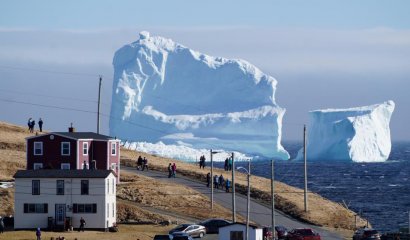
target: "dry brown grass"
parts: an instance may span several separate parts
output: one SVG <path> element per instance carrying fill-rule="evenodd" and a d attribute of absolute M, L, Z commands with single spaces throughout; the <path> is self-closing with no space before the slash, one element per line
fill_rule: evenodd
<path fill-rule="evenodd" d="M 128 240 L 132 239 L 134 240 L 138 239 L 143 240 L 152 240 L 156 234 L 168 234 L 166 233 L 175 226 L 144 225 L 127 225 L 119 224 L 119 232 L 115 233 L 94 231 L 76 232 L 65 232 L 61 233 L 57 232 L 42 232 L 42 239 L 51 239 L 51 237 L 55 238 L 59 236 L 64 236 L 68 240 L 73 240 L 77 238 L 77 240 L 113 240 L 111 239 L 120 240 Z M 35 239 L 35 231 L 14 231 L 10 232 L 5 232 L 4 234 L 0 234 L 0 240 L 30 240 Z"/>
<path fill-rule="evenodd" d="M 276 208 L 296 218 L 316 225 L 334 228 L 350 229 L 354 229 L 355 213 L 339 204 L 326 199 L 315 193 L 308 193 L 309 205 L 309 210 L 306 214 L 304 210 L 304 197 L 303 190 L 288 185 L 280 182 L 275 182 L 275 204 Z M 177 166 L 177 170 L 178 174 L 182 175 L 202 181 L 206 181 L 206 174 L 210 171 L 209 168 L 205 169 L 200 169 L 197 165 L 163 157 L 155 156 L 148 154 L 134 151 L 122 148 L 121 153 L 122 158 L 120 163 L 130 166 L 135 166 L 135 160 L 140 155 L 149 159 L 149 165 L 151 169 L 162 171 L 167 171 L 168 164 L 175 162 Z M 252 198 L 258 199 L 269 204 L 271 197 L 271 184 L 270 180 L 262 177 L 251 176 L 251 194 Z M 235 174 L 236 190 L 241 193 L 246 194 L 246 175 L 237 171 Z M 229 178 L 223 169 L 214 169 L 214 174 L 222 174 Z M 357 225 L 363 225 L 367 222 L 363 219 L 358 218 Z"/>
<path fill-rule="evenodd" d="M 163 181 L 159 181 L 149 177 L 124 173 L 123 174 L 121 181 L 128 181 L 117 186 L 117 198 L 135 202 L 144 206 L 171 212 L 175 212 L 198 219 L 203 219 L 215 217 L 230 219 L 231 217 L 231 211 L 223 207 L 218 204 L 214 204 L 214 208 L 211 212 L 209 208 L 210 204 L 210 200 L 202 194 L 190 188 L 173 183 L 168 183 Z M 243 216 L 238 216 L 239 219 L 243 220 Z"/>

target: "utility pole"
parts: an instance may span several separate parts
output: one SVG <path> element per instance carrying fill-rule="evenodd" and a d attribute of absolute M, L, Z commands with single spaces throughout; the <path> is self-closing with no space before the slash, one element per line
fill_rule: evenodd
<path fill-rule="evenodd" d="M 236 209 L 235 192 L 235 166 L 234 157 L 234 153 L 232 152 L 232 185 L 232 220 L 234 224 L 236 221 Z"/>
<path fill-rule="evenodd" d="M 248 167 L 248 173 L 247 180 L 248 184 L 247 195 L 247 212 L 246 229 L 246 240 L 249 240 L 249 230 L 250 208 L 250 179 L 251 171 L 250 167 L 251 161 L 249 158 Z"/>
<path fill-rule="evenodd" d="M 304 204 L 305 212 L 308 212 L 308 203 L 307 186 L 307 141 L 306 137 L 307 137 L 306 125 L 304 125 Z"/>
<path fill-rule="evenodd" d="M 101 92 L 102 76 L 101 74 L 99 77 L 99 85 L 98 98 L 98 102 L 97 119 L 97 134 L 101 133 L 100 132 L 100 106 Z"/>
<path fill-rule="evenodd" d="M 271 211 L 272 219 L 272 227 L 271 225 L 272 231 L 272 235 L 273 239 L 276 239 L 275 222 L 275 207 L 274 190 L 274 160 L 272 160 L 271 163 L 271 191 L 272 201 L 271 199 L 272 205 L 272 213 Z"/>
<path fill-rule="evenodd" d="M 214 189 L 213 174 L 213 152 L 211 148 L 210 152 L 211 168 L 211 208 L 213 211 L 213 207 L 214 203 L 213 201 Z"/>

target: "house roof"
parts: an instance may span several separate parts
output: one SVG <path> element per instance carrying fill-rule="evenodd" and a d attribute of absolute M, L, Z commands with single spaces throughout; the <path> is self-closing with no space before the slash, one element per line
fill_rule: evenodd
<path fill-rule="evenodd" d="M 41 169 L 37 170 L 18 170 L 13 177 L 16 178 L 104 178 L 108 177 L 111 172 L 114 176 L 116 176 L 115 172 L 111 171 L 112 170 L 92 169 L 94 170 L 89 169 L 85 170 L 71 170 L 51 169 Z"/>
<path fill-rule="evenodd" d="M 244 223 L 238 222 L 234 222 L 236 223 L 231 223 L 222 227 L 219 228 L 221 228 L 228 227 L 234 225 L 241 225 L 246 226 L 246 224 Z M 249 224 L 249 227 L 252 227 L 254 229 L 262 229 L 262 226 L 253 224 Z"/>
<path fill-rule="evenodd" d="M 52 132 L 42 135 L 38 135 L 26 138 L 27 139 L 42 137 L 48 135 L 52 135 L 52 134 L 77 140 L 81 139 L 85 139 L 104 140 L 110 140 L 117 139 L 110 136 L 99 134 L 92 132 Z"/>

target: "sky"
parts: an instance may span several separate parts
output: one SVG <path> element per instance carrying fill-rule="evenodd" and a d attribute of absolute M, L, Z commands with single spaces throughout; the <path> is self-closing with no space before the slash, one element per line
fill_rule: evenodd
<path fill-rule="evenodd" d="M 102 98 L 102 112 L 108 114 L 110 110 L 113 70 L 112 61 L 115 51 L 124 45 L 137 40 L 139 31 L 146 30 L 153 35 L 163 36 L 208 55 L 245 59 L 278 80 L 276 102 L 287 110 L 283 121 L 283 139 L 288 140 L 301 140 L 303 125 L 308 123 L 308 111 L 325 108 L 342 108 L 369 105 L 391 100 L 395 101 L 396 108 L 391 121 L 392 140 L 410 140 L 410 131 L 405 131 L 410 114 L 410 99 L 408 92 L 410 85 L 410 1 L 386 1 L 374 0 L 352 1 L 300 0 L 268 1 L 186 1 L 18 1 L 3 0 L 0 5 L 0 120 L 24 126 L 29 117 L 44 119 L 44 127 L 53 131 L 65 131 L 72 121 L 79 131 L 95 131 L 98 76 L 103 75 Z M 108 117 L 102 117 L 102 133 L 108 134 Z"/>

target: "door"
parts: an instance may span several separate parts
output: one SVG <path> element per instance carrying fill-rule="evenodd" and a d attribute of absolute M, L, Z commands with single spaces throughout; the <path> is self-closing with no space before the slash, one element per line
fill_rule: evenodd
<path fill-rule="evenodd" d="M 55 224 L 58 225 L 64 225 L 65 219 L 65 204 L 56 204 L 55 207 Z"/>

